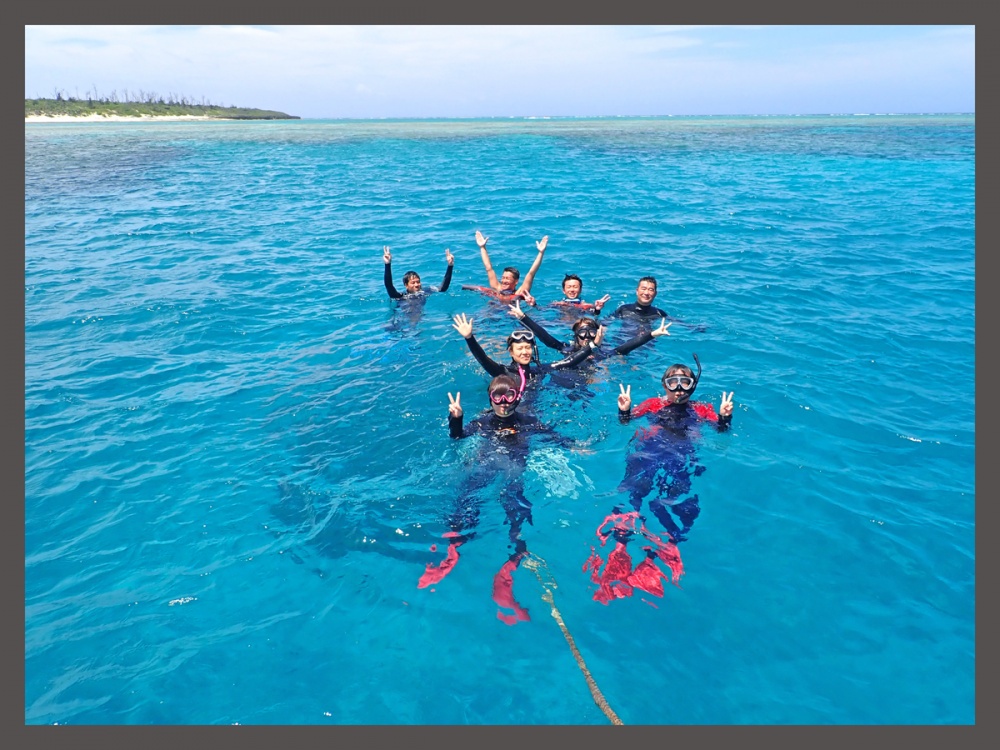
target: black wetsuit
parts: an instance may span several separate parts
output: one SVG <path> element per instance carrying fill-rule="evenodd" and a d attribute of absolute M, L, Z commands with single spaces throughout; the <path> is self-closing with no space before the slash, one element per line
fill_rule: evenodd
<path fill-rule="evenodd" d="M 394 286 L 392 279 L 391 263 L 386 263 L 384 273 L 384 284 L 389 297 L 393 299 L 417 299 L 434 292 L 446 292 L 451 282 L 453 270 L 453 265 L 449 264 L 441 286 L 436 288 L 432 286 L 424 289 L 417 293 L 400 293 Z"/>
<path fill-rule="evenodd" d="M 552 363 L 531 363 L 523 366 L 513 361 L 505 365 L 497 362 L 488 356 L 476 339 L 474 335 L 470 335 L 466 342 L 470 351 L 490 376 L 495 377 L 501 374 L 508 374 L 518 378 L 522 393 L 528 382 L 539 375 L 552 371 L 576 366 L 590 355 L 593 350 L 588 346 L 569 356 Z"/>
<path fill-rule="evenodd" d="M 641 331 L 633 338 L 614 348 L 592 348 L 590 356 L 578 361 L 574 359 L 575 364 L 571 367 L 565 368 L 552 374 L 552 382 L 566 389 L 568 398 L 573 401 L 594 396 L 589 387 L 595 376 L 596 364 L 614 355 L 625 355 L 654 339 L 651 330 L 646 329 Z M 566 356 L 573 357 L 582 349 L 590 349 L 590 346 L 578 347 L 574 342 L 563 342 L 553 337 L 538 323 L 526 315 L 520 321 L 535 333 L 537 339 L 550 348 L 556 349 Z"/>
<path fill-rule="evenodd" d="M 505 588 L 509 599 L 499 594 L 498 583 L 503 577 L 494 580 L 494 600 L 505 606 L 521 609 L 511 597 L 509 573 L 519 564 L 526 551 L 526 544 L 520 535 L 523 523 L 533 524 L 531 503 L 524 494 L 524 475 L 526 471 L 530 440 L 534 437 L 547 439 L 563 447 L 573 445 L 571 441 L 541 422 L 532 415 L 516 412 L 507 417 L 498 417 L 492 409 L 473 419 L 463 427 L 463 417 L 448 416 L 449 430 L 451 438 L 458 439 L 480 434 L 487 443 L 477 452 L 466 480 L 457 494 L 454 510 L 445 520 L 450 530 L 450 544 L 457 546 L 474 537 L 486 488 L 499 478 L 498 498 L 505 512 L 512 552 L 501 570 L 507 574 L 506 584 L 499 584 L 499 588 Z"/>
<path fill-rule="evenodd" d="M 628 493 L 631 507 L 639 513 L 643 500 L 652 492 L 649 507 L 676 543 L 683 540 L 700 512 L 698 494 L 690 494 L 692 478 L 703 473 L 706 469 L 699 461 L 694 440 L 700 424 L 712 424 L 720 432 L 728 430 L 733 416 L 719 416 L 711 403 L 691 402 L 673 404 L 660 397 L 645 400 L 633 411 L 619 411 L 619 419 L 624 425 L 633 418 L 649 414 L 651 424 L 636 431 L 627 454 L 624 478 L 619 485 L 619 490 Z M 681 524 L 677 525 L 667 508 L 676 515 Z"/>
<path fill-rule="evenodd" d="M 534 332 L 537 338 L 550 348 L 556 349 L 566 356 L 576 354 L 580 349 L 575 342 L 575 336 L 573 342 L 563 342 L 552 336 L 545 328 L 525 314 L 521 320 L 524 325 Z M 592 349 L 592 360 L 599 361 L 614 354 L 624 355 L 653 340 L 652 331 L 644 330 L 628 341 L 610 350 Z"/>
<path fill-rule="evenodd" d="M 655 319 L 664 318 L 671 323 L 678 323 L 688 329 L 701 332 L 706 330 L 706 326 L 687 323 L 669 315 L 663 309 L 650 305 L 640 305 L 637 301 L 619 306 L 608 318 L 634 321 L 638 321 L 642 323 L 651 322 Z"/>

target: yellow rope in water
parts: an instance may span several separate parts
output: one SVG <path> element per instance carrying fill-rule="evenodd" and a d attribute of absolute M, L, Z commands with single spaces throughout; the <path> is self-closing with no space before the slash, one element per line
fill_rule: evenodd
<path fill-rule="evenodd" d="M 558 588 L 544 560 L 533 553 L 529 554 L 523 565 L 534 572 L 544 590 L 542 597 L 551 607 L 551 614 L 559 626 L 583 675 L 587 682 L 594 701 L 611 722 L 616 725 L 624 725 L 607 702 L 589 671 L 577 646 L 554 602 L 552 590 Z M 550 582 L 543 581 L 539 564 L 543 567 Z"/>

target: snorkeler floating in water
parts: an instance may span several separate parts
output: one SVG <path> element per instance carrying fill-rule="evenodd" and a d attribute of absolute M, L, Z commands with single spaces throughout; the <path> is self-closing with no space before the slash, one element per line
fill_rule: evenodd
<path fill-rule="evenodd" d="M 520 271 L 515 267 L 511 266 L 504 268 L 501 277 L 497 277 L 493 268 L 486 246 L 489 238 L 483 236 L 478 229 L 475 234 L 476 242 L 480 249 L 481 258 L 487 273 L 489 288 L 469 285 L 463 285 L 463 289 L 481 291 L 503 302 L 509 303 L 515 299 L 522 299 L 532 305 L 536 305 L 535 300 L 530 291 L 534 278 L 542 262 L 544 253 L 548 242 L 548 236 L 543 236 L 541 240 L 536 242 L 537 256 L 519 286 Z"/>
<path fill-rule="evenodd" d="M 490 376 L 495 376 L 506 373 L 515 376 L 518 380 L 519 393 L 523 395 L 528 382 L 540 374 L 551 371 L 575 366 L 591 355 L 592 346 L 588 343 L 578 351 L 567 357 L 558 361 L 544 364 L 539 362 L 535 334 L 529 329 L 515 329 L 507 338 L 507 349 L 511 356 L 511 362 L 506 365 L 498 363 L 487 355 L 472 333 L 473 320 L 463 313 L 453 317 L 453 327 L 465 340 L 472 354 Z"/>
<path fill-rule="evenodd" d="M 515 301 L 509 308 L 509 314 L 516 318 L 534 333 L 541 342 L 550 348 L 556 349 L 565 355 L 572 355 L 589 345 L 592 352 L 592 359 L 599 360 L 615 354 L 624 355 L 662 335 L 670 335 L 667 329 L 672 325 L 662 318 L 660 327 L 654 330 L 644 330 L 628 341 L 610 350 L 603 350 L 596 348 L 602 343 L 605 329 L 596 319 L 589 317 L 581 317 L 572 324 L 573 340 L 566 342 L 556 339 L 542 326 L 521 310 L 519 301 Z"/>
<path fill-rule="evenodd" d="M 634 302 L 621 305 L 610 315 L 608 319 L 619 319 L 633 321 L 647 322 L 657 318 L 664 318 L 672 322 L 676 322 L 689 329 L 701 332 L 705 330 L 706 326 L 690 324 L 668 315 L 664 310 L 651 304 L 658 294 L 658 285 L 656 279 L 651 276 L 645 276 L 639 280 L 636 290 L 636 298 Z"/>
<path fill-rule="evenodd" d="M 587 303 L 580 296 L 582 292 L 582 281 L 578 275 L 572 274 L 566 274 L 562 283 L 564 298 L 550 303 L 554 306 L 578 311 L 582 313 L 593 313 L 599 316 L 605 304 L 610 300 L 610 295 L 606 294 L 593 303 Z"/>
<path fill-rule="evenodd" d="M 698 356 L 694 355 L 698 370 L 697 376 L 687 365 L 675 364 L 668 367 L 661 379 L 665 395 L 648 399 L 632 412 L 630 386 L 621 385 L 618 400 L 619 420 L 626 425 L 632 418 L 649 415 L 652 425 L 636 431 L 626 458 L 626 469 L 618 489 L 628 493 L 631 511 L 626 512 L 622 506 L 617 506 L 597 529 L 602 547 L 610 536 L 615 539 L 615 549 L 609 554 L 604 573 L 599 573 L 602 558 L 594 551 L 583 569 L 591 568 L 593 581 L 600 585 L 593 598 L 606 604 L 611 599 L 631 595 L 633 586 L 662 597 L 661 573 L 654 563 L 657 558 L 668 565 L 676 583 L 683 571 L 675 544 L 683 541 L 700 511 L 697 494 L 690 494 L 692 478 L 705 471 L 698 458 L 694 442 L 701 424 L 711 424 L 722 433 L 730 428 L 733 410 L 733 393 L 723 392 L 718 414 L 710 403 L 690 401 L 703 371 Z M 643 548 L 647 557 L 633 570 L 625 544 L 637 531 L 654 545 Z M 651 496 L 649 508 L 667 531 L 668 540 L 662 540 L 647 529 L 639 510 L 647 496 Z M 679 527 L 671 513 L 681 522 Z"/>
<path fill-rule="evenodd" d="M 511 554 L 493 578 L 493 598 L 500 608 L 513 610 L 513 616 L 498 610 L 497 617 L 508 624 L 529 620 L 528 611 L 514 599 L 512 575 L 528 552 L 520 531 L 525 522 L 532 524 L 531 505 L 524 493 L 524 480 L 531 438 L 542 437 L 563 446 L 572 445 L 570 441 L 542 423 L 535 417 L 516 411 L 521 399 L 518 380 L 505 372 L 493 378 L 487 389 L 491 409 L 463 425 L 463 411 L 460 401 L 460 393 L 449 394 L 449 433 L 452 438 L 460 439 L 479 434 L 486 442 L 477 453 L 466 483 L 458 494 L 454 511 L 447 518 L 449 545 L 445 560 L 438 564 L 429 563 L 418 584 L 419 589 L 440 582 L 455 566 L 459 560 L 458 547 L 474 537 L 480 514 L 484 491 L 499 479 L 499 500 L 505 511 Z"/>
<path fill-rule="evenodd" d="M 447 263 L 447 269 L 441 286 L 437 288 L 433 287 L 423 288 L 420 277 L 415 271 L 411 270 L 404 273 L 402 279 L 406 293 L 400 293 L 394 286 L 392 278 L 391 261 L 391 254 L 389 246 L 383 246 L 384 272 L 384 284 L 389 297 L 393 299 L 416 298 L 435 292 L 446 292 L 450 285 L 453 271 L 454 257 L 448 248 L 444 250 Z"/>

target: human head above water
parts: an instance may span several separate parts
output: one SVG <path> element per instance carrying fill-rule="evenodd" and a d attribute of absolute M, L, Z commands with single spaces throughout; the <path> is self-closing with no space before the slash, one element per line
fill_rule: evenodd
<path fill-rule="evenodd" d="M 582 281 L 579 276 L 572 274 L 567 274 L 564 278 L 562 284 L 562 289 L 565 297 L 569 299 L 578 299 L 582 291 Z"/>
<path fill-rule="evenodd" d="M 408 293 L 413 293 L 421 291 L 421 280 L 419 276 L 416 272 L 411 270 L 403 274 L 402 281 Z"/>
<path fill-rule="evenodd" d="M 685 403 L 693 394 L 701 377 L 702 369 L 697 353 L 692 355 L 698 367 L 697 375 L 689 366 L 679 363 L 673 364 L 666 369 L 661 379 L 662 384 L 666 392 L 666 399 L 672 403 Z"/>
<path fill-rule="evenodd" d="M 644 276 L 639 280 L 636 292 L 637 302 L 643 306 L 651 304 L 657 293 L 657 282 L 655 278 L 651 276 Z"/>
<path fill-rule="evenodd" d="M 504 417 L 511 415 L 516 409 L 521 397 L 518 380 L 511 375 L 503 373 L 493 377 L 488 386 L 488 395 L 491 407 L 497 416 Z"/>
<path fill-rule="evenodd" d="M 507 347 L 510 354 L 515 363 L 524 366 L 529 364 L 533 359 L 537 359 L 537 345 L 533 331 L 521 328 L 517 328 L 507 338 Z"/>
<path fill-rule="evenodd" d="M 500 279 L 501 289 L 513 291 L 515 289 L 520 276 L 518 269 L 514 267 L 505 267 Z"/>
<path fill-rule="evenodd" d="M 593 340 L 598 335 L 600 324 L 595 318 L 589 317 L 580 317 L 573 323 L 572 328 L 575 337 L 580 341 Z"/>

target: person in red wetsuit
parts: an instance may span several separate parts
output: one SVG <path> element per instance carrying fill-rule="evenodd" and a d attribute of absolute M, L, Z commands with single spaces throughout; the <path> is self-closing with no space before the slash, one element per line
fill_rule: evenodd
<path fill-rule="evenodd" d="M 463 425 L 463 409 L 460 402 L 460 393 L 449 394 L 449 434 L 454 440 L 478 436 L 482 438 L 482 446 L 471 465 L 468 477 L 457 497 L 454 509 L 447 518 L 449 546 L 445 560 L 437 564 L 429 563 L 418 584 L 422 588 L 438 582 L 453 569 L 458 560 L 458 547 L 475 536 L 485 490 L 499 480 L 499 500 L 505 512 L 512 553 L 493 578 L 493 599 L 500 607 L 513 610 L 513 616 L 498 610 L 498 618 L 509 624 L 529 619 L 527 610 L 514 600 L 512 574 L 528 553 L 525 541 L 520 537 L 523 523 L 532 524 L 531 505 L 524 492 L 524 478 L 531 441 L 536 438 L 546 439 L 560 446 L 572 447 L 573 442 L 556 432 L 532 415 L 516 411 L 521 399 L 520 381 L 513 375 L 502 373 L 492 379 L 487 390 L 491 409 L 482 413 Z"/>
<path fill-rule="evenodd" d="M 718 413 L 711 403 L 690 401 L 703 371 L 698 356 L 694 355 L 698 370 L 697 376 L 686 364 L 672 364 L 661 378 L 665 394 L 645 400 L 633 412 L 630 386 L 621 385 L 617 403 L 620 423 L 627 424 L 634 418 L 648 416 L 649 425 L 636 430 L 627 454 L 625 473 L 618 490 L 628 494 L 631 511 L 617 505 L 597 530 L 603 544 L 611 536 L 616 544 L 603 574 L 599 574 L 600 557 L 594 552 L 588 565 L 599 588 L 594 598 L 606 603 L 612 598 L 631 595 L 632 586 L 662 596 L 661 575 L 653 562 L 658 557 L 669 566 L 675 583 L 683 571 L 676 545 L 685 539 L 700 511 L 697 494 L 691 494 L 691 480 L 705 471 L 697 456 L 695 439 L 702 425 L 710 425 L 721 432 L 728 430 L 732 422 L 733 393 L 723 391 Z M 654 544 L 645 548 L 646 558 L 633 572 L 625 545 L 637 531 Z M 668 539 L 664 540 L 649 532 L 640 511 L 643 501 L 648 497 L 649 508 L 667 532 Z"/>
<path fill-rule="evenodd" d="M 523 281 L 519 285 L 520 273 L 516 267 L 510 266 L 503 269 L 502 275 L 498 278 L 494 270 L 487 249 L 488 238 L 477 229 L 475 237 L 488 278 L 489 288 L 477 287 L 463 284 L 463 289 L 469 289 L 483 291 L 505 303 L 509 303 L 516 299 L 522 299 L 532 305 L 536 305 L 535 299 L 530 292 L 534 278 L 541 265 L 548 240 L 548 235 L 544 236 L 536 243 L 537 255 L 525 276 Z"/>

